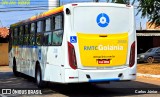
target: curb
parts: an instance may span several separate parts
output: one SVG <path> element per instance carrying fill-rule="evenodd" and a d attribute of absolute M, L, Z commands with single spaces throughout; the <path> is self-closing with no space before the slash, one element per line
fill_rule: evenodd
<path fill-rule="evenodd" d="M 137 76 L 142 76 L 155 78 L 160 78 L 160 75 L 158 75 L 146 74 L 137 73 Z"/>

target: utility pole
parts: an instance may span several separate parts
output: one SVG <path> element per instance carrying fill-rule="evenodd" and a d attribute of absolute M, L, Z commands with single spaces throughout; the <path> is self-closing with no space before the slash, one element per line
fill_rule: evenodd
<path fill-rule="evenodd" d="M 140 21 L 140 30 L 142 30 L 142 26 Z"/>
<path fill-rule="evenodd" d="M 0 19 L 1 28 L 2 26 L 3 28 L 3 25 Z"/>
<path fill-rule="evenodd" d="M 49 10 L 60 6 L 60 0 L 48 0 L 48 5 L 49 7 L 48 8 Z"/>

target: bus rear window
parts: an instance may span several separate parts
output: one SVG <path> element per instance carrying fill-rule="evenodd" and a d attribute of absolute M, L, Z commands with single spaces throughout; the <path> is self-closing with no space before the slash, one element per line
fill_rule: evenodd
<path fill-rule="evenodd" d="M 76 7 L 74 8 L 73 19 L 73 24 L 74 32 L 91 33 L 114 33 L 127 32 L 129 31 L 131 26 L 131 22 L 130 9 L 123 7 L 125 8 L 117 7 Z"/>

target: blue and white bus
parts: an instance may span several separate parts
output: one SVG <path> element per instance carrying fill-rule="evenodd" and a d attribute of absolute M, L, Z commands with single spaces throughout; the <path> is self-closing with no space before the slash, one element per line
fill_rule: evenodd
<path fill-rule="evenodd" d="M 123 4 L 103 3 L 71 3 L 48 11 L 41 14 L 37 16 L 34 16 L 28 19 L 11 25 L 10 28 L 9 58 L 9 64 L 13 71 L 16 76 L 20 72 L 35 78 L 38 86 L 40 87 L 43 86 L 43 82 L 46 81 L 61 83 L 70 83 L 93 82 L 106 82 L 115 81 L 134 80 L 136 77 L 136 38 L 136 34 L 134 14 L 134 10 L 133 6 Z"/>

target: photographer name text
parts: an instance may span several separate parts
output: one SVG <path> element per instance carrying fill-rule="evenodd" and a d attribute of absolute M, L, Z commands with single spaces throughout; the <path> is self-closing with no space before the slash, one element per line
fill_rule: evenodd
<path fill-rule="evenodd" d="M 30 5 L 30 2 L 32 1 L 28 0 L 1 0 L 0 3 L 0 5 Z"/>
<path fill-rule="evenodd" d="M 135 93 L 140 94 L 157 94 L 159 92 L 155 90 L 135 90 Z"/>

